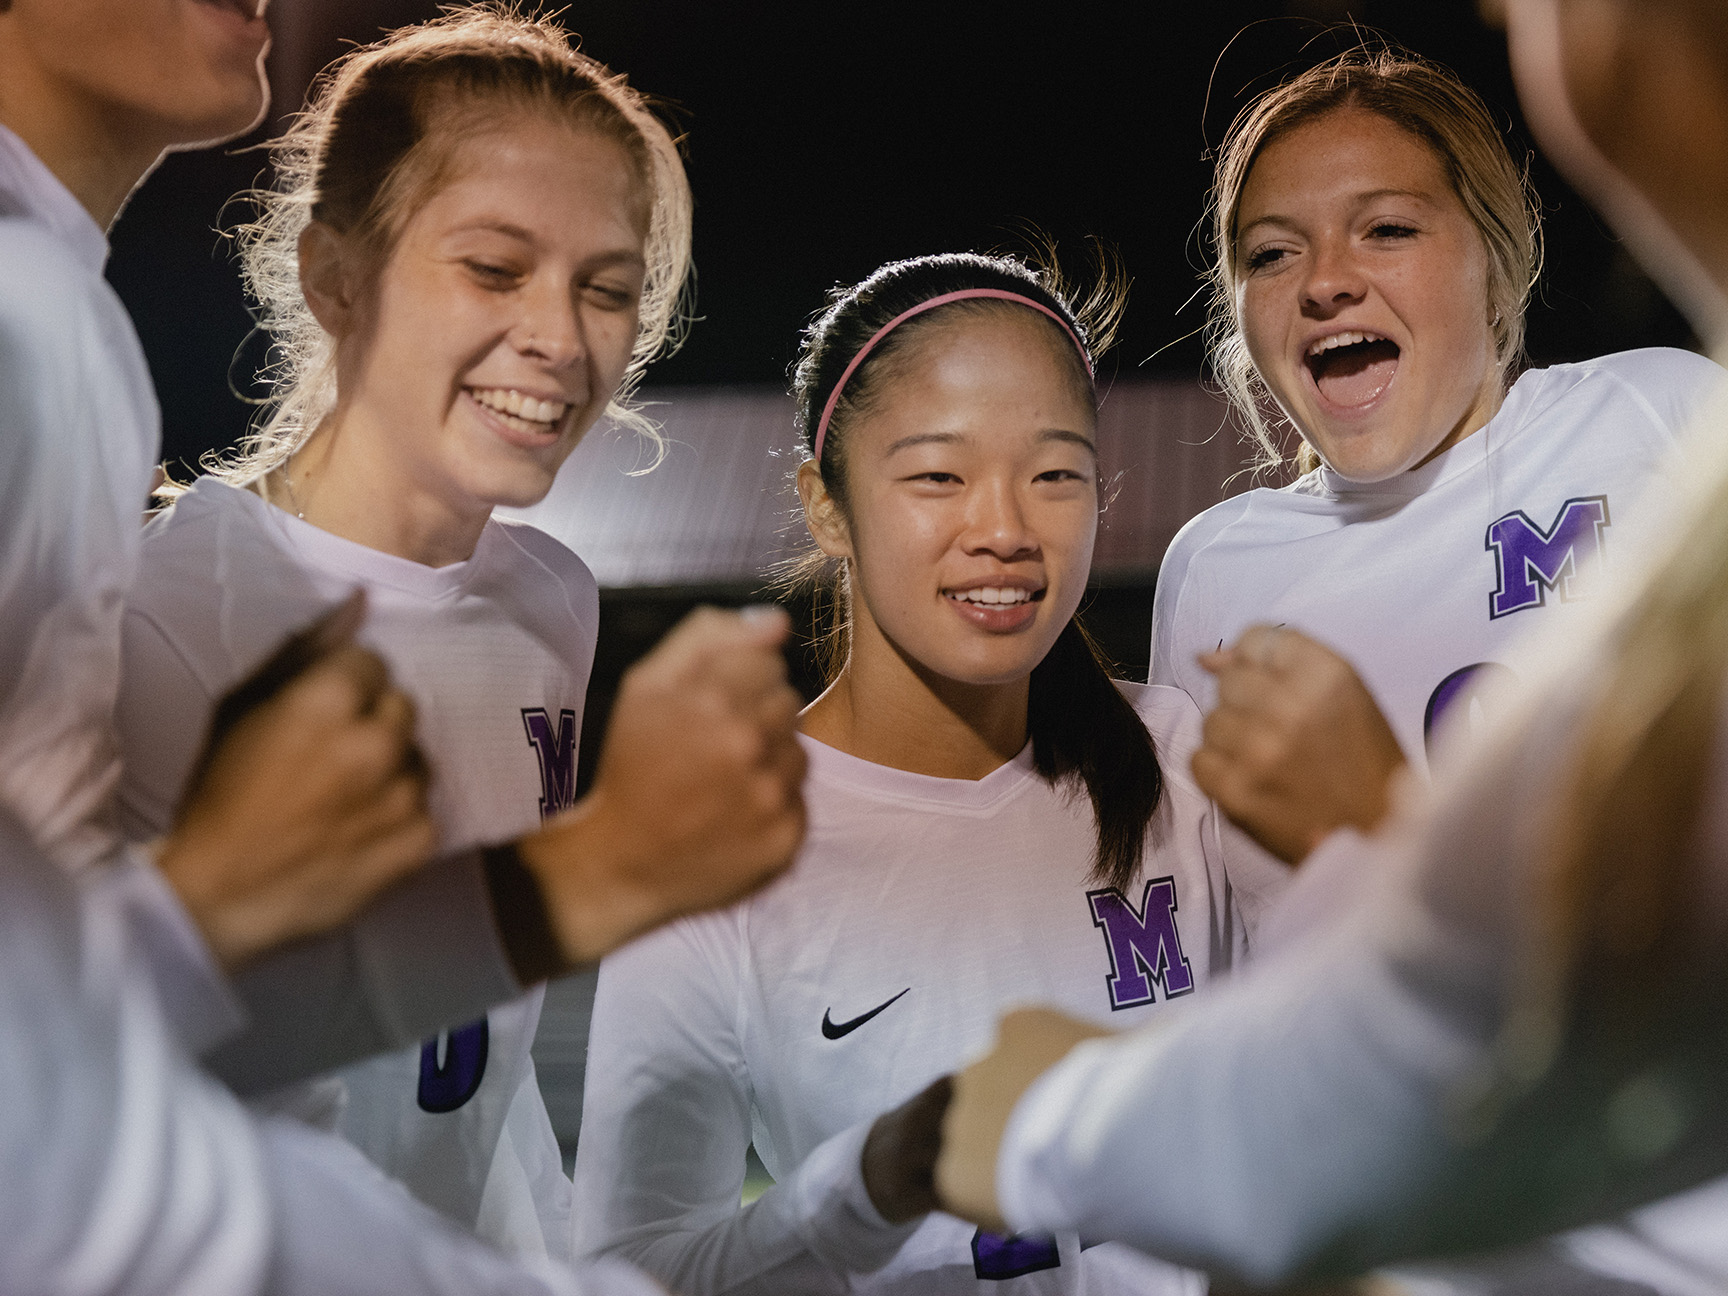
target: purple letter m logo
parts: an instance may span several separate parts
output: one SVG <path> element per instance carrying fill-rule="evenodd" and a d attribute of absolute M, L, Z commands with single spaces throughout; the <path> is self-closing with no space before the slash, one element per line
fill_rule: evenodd
<path fill-rule="evenodd" d="M 574 710 L 562 709 L 555 730 L 545 708 L 525 708 L 521 712 L 529 743 L 535 748 L 538 757 L 542 786 L 540 811 L 544 820 L 575 803 L 575 748 L 578 728 Z"/>
<path fill-rule="evenodd" d="M 1519 509 L 1493 522 L 1487 530 L 1485 547 L 1495 552 L 1499 587 L 1491 596 L 1491 620 L 1527 608 L 1544 606 L 1547 590 L 1556 590 L 1563 602 L 1575 598 L 1573 583 L 1585 561 L 1600 558 L 1603 545 L 1602 533 L 1610 521 L 1606 495 L 1567 499 L 1550 530 L 1544 531 Z"/>
<path fill-rule="evenodd" d="M 1113 888 L 1088 892 L 1094 925 L 1104 930 L 1113 970 L 1106 982 L 1113 1011 L 1154 1002 L 1154 984 L 1162 985 L 1166 999 L 1185 995 L 1195 987 L 1188 959 L 1183 955 L 1175 919 L 1177 903 L 1173 876 L 1147 881 L 1138 914 L 1120 891 Z"/>

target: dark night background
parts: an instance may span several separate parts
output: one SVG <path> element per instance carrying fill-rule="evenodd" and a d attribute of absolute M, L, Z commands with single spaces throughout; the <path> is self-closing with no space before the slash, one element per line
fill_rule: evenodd
<path fill-rule="evenodd" d="M 1246 95 L 1352 38 L 1351 20 L 1457 69 L 1506 121 L 1516 156 L 1531 150 L 1512 90 L 1502 38 L 1480 21 L 1470 0 L 1361 3 L 1058 4 L 1013 18 L 1006 7 L 964 4 L 735 6 L 692 0 L 589 0 L 562 11 L 588 50 L 664 101 L 684 131 L 697 205 L 698 322 L 682 352 L 651 370 L 650 383 L 782 383 L 802 323 L 836 282 L 855 280 L 888 259 L 931 251 L 1011 245 L 1029 225 L 1051 233 L 1070 254 L 1091 234 L 1117 245 L 1135 282 L 1125 338 L 1114 359 L 1119 373 L 1201 379 L 1196 231 L 1209 173 L 1208 152 Z M 115 230 L 110 276 L 136 318 L 162 396 L 167 456 L 188 462 L 241 433 L 249 413 L 227 382 L 243 390 L 259 357 L 220 226 L 245 214 L 228 197 L 265 177 L 263 153 L 235 147 L 173 158 L 140 190 Z M 1689 338 L 1686 328 L 1584 205 L 1538 157 L 1531 168 L 1547 214 L 1548 267 L 1530 325 L 1530 350 L 1537 364 Z M 429 0 L 274 0 L 272 71 L 279 111 L 298 104 L 311 71 L 351 43 L 436 12 Z"/>

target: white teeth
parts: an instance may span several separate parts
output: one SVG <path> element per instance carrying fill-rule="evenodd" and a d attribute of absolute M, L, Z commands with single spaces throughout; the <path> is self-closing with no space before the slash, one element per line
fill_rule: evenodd
<path fill-rule="evenodd" d="M 1328 336 L 1314 343 L 1306 352 L 1307 356 L 1314 357 L 1332 349 L 1374 341 L 1386 340 L 1382 334 L 1351 331 Z"/>
<path fill-rule="evenodd" d="M 544 424 L 554 423 L 570 408 L 568 403 L 535 398 L 514 389 L 470 389 L 470 393 L 477 402 L 497 412 L 518 417 L 525 421 Z"/>
<path fill-rule="evenodd" d="M 1009 587 L 980 587 L 972 589 L 954 592 L 950 595 L 958 600 L 987 605 L 1018 604 L 1031 601 L 1033 591 Z"/>

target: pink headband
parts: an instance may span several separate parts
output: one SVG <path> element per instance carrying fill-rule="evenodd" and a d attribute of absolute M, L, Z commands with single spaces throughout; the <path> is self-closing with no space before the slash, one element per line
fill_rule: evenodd
<path fill-rule="evenodd" d="M 853 374 L 882 339 L 895 328 L 907 320 L 945 304 L 967 299 L 990 298 L 1016 302 L 1038 311 L 1056 322 L 1076 345 L 1090 379 L 1094 376 L 1092 363 L 1074 330 L 1061 315 L 1042 303 L 1016 292 L 992 288 L 976 288 L 956 291 L 936 296 L 910 308 L 887 322 L 865 343 L 848 364 L 827 400 L 816 429 L 813 444 L 814 458 L 820 462 L 827 429 L 841 394 Z"/>

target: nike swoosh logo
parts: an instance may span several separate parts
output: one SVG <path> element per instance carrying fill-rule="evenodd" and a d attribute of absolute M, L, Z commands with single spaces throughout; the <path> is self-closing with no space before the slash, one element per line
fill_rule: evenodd
<path fill-rule="evenodd" d="M 875 1008 L 851 1020 L 837 1024 L 831 1021 L 830 1010 L 825 1010 L 821 1028 L 824 1037 L 831 1040 L 839 1039 L 860 1027 L 881 1013 L 909 991 L 908 987 Z"/>

